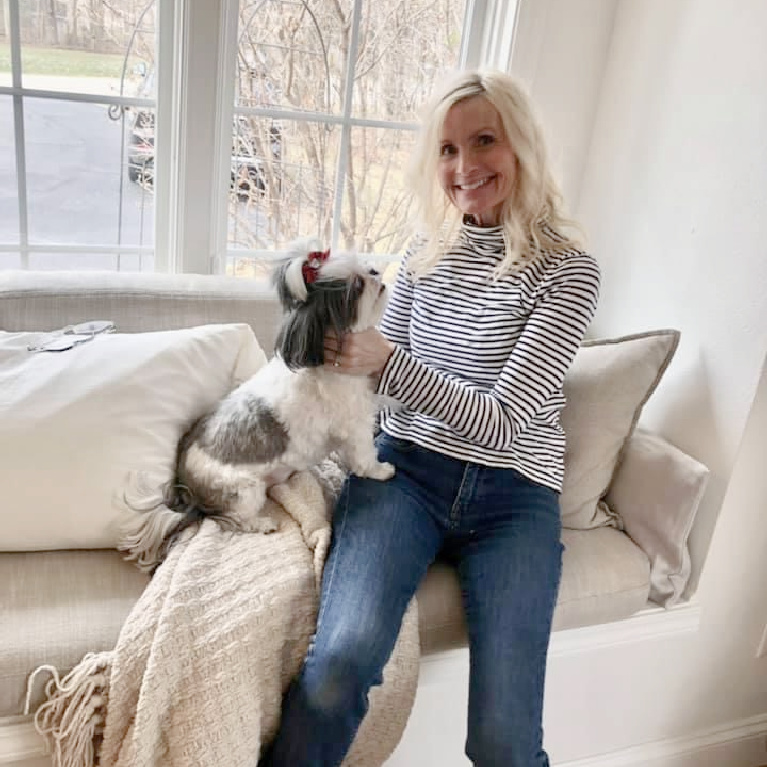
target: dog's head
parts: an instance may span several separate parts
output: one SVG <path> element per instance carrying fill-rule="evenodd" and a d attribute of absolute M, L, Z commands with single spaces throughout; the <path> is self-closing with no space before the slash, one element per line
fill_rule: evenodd
<path fill-rule="evenodd" d="M 324 361 L 323 339 L 327 332 L 332 330 L 338 335 L 372 327 L 380 320 L 386 301 L 386 291 L 377 271 L 362 267 L 352 255 L 331 256 L 329 251 L 322 251 L 316 242 L 305 241 L 292 245 L 291 258 L 275 270 L 273 281 L 286 315 L 277 338 L 275 350 L 290 369 L 321 366 Z"/>

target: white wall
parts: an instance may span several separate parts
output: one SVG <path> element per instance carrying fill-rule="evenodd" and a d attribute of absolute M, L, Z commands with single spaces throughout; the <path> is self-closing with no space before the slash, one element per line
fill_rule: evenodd
<path fill-rule="evenodd" d="M 594 762 L 594 767 L 661 767 L 670 766 L 751 767 L 767 763 L 767 606 L 765 587 L 767 583 L 767 473 L 764 469 L 767 452 L 767 358 L 727 491 L 699 592 L 703 612 L 697 634 L 625 644 L 593 652 L 550 658 L 545 717 L 546 742 L 554 765 L 599 754 L 619 753 L 623 757 Z M 726 756 L 705 759 L 706 750 L 697 754 L 683 753 L 687 761 L 671 760 L 674 748 L 684 751 L 704 743 L 709 750 L 719 743 Z M 666 753 L 669 761 L 650 759 L 655 752 Z M 665 749 L 647 746 L 659 741 L 666 744 Z M 590 761 L 576 767 L 592 767 Z"/>
<path fill-rule="evenodd" d="M 603 292 L 592 332 L 604 336 L 669 325 L 683 331 L 678 355 L 645 411 L 644 422 L 707 464 L 713 472 L 695 543 L 698 564 L 722 508 L 697 597 L 702 606 L 702 624 L 696 635 L 642 642 L 551 660 L 546 713 L 547 741 L 555 763 L 673 738 L 767 714 L 767 658 L 754 658 L 766 621 L 767 487 L 764 468 L 767 451 L 767 379 L 763 373 L 767 338 L 767 3 L 762 0 L 617 0 L 545 0 L 548 7 L 538 56 L 520 54 L 534 96 L 547 116 L 555 144 L 576 152 L 590 118 L 594 122 L 580 180 L 577 156 L 565 162 L 567 198 L 590 234 L 590 245 L 603 267 Z M 583 43 L 585 61 L 573 62 L 578 43 Z M 597 110 L 589 114 L 595 87 Z M 759 398 L 750 410 L 759 384 Z"/>
<path fill-rule="evenodd" d="M 767 283 L 767 216 L 765 212 L 767 168 L 767 4 L 760 0 L 737 0 L 727 6 L 714 0 L 620 2 L 579 201 L 579 215 L 591 234 L 591 246 L 603 266 L 603 293 L 593 330 L 597 335 L 629 332 L 648 327 L 673 326 L 683 331 L 680 349 L 658 394 L 650 400 L 644 421 L 708 465 L 713 475 L 696 532 L 696 554 L 708 538 L 729 477 L 767 345 L 767 305 L 762 287 Z"/>

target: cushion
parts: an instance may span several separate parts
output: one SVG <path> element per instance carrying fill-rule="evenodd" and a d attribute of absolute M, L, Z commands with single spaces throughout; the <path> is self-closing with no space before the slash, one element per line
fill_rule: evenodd
<path fill-rule="evenodd" d="M 624 446 L 635 427 L 645 403 L 657 386 L 677 348 L 680 334 L 675 330 L 659 330 L 615 338 L 584 341 L 564 381 L 564 392 L 567 403 L 562 412 L 561 422 L 566 435 L 565 474 L 560 502 L 564 527 L 583 530 L 604 526 L 620 527 L 620 522 L 605 504 L 599 503 L 607 491 Z"/>
<path fill-rule="evenodd" d="M 666 608 L 676 604 L 682 597 L 690 576 L 691 564 L 688 546 L 688 540 L 697 511 L 705 490 L 709 474 L 708 468 L 657 435 L 638 429 L 633 436 L 617 469 L 606 499 L 607 503 L 620 514 L 626 533 L 643 549 L 650 561 L 650 599 Z"/>
<path fill-rule="evenodd" d="M 553 630 L 562 630 L 621 620 L 634 614 L 648 604 L 650 569 L 647 556 L 625 533 L 614 529 L 604 528 L 587 531 L 563 530 L 562 539 L 564 547 L 562 576 L 557 603 L 553 618 Z M 459 581 L 455 568 L 443 562 L 438 562 L 431 566 L 417 593 L 422 654 L 463 647 L 468 642 Z"/>
<path fill-rule="evenodd" d="M 157 488 L 173 479 L 178 439 L 192 422 L 241 381 L 253 374 L 266 360 L 250 327 L 244 324 L 200 326 L 181 330 L 148 333 L 100 335 L 65 352 L 29 352 L 27 346 L 40 341 L 40 333 L 0 333 L 0 486 L 5 488 L 0 536 L 0 551 L 116 547 L 124 512 L 117 503 L 130 472 L 143 472 Z"/>
<path fill-rule="evenodd" d="M 42 664 L 51 664 L 65 674 L 87 653 L 112 649 L 125 620 L 149 579 L 133 565 L 123 560 L 117 551 L 82 551 L 11 553 L 0 555 L 0 582 L 13 584 L 4 596 L 0 640 L 0 717 L 22 714 L 29 675 Z M 564 552 L 562 581 L 554 619 L 555 631 L 626 618 L 646 606 L 649 583 L 648 557 L 622 532 L 607 528 L 591 531 L 563 531 Z M 423 655 L 466 645 L 467 638 L 459 584 L 455 568 L 440 562 L 431 566 L 418 591 L 420 639 Z M 31 688 L 31 711 L 44 700 L 43 688 L 50 675 L 40 673 Z"/>
<path fill-rule="evenodd" d="M 106 550 L 88 551 L 8 552 L 0 556 L 0 582 L 14 584 L 3 595 L 3 618 L 0 625 L 0 717 L 23 714 L 28 676 L 44 663 L 54 666 L 64 675 L 78 663 L 86 653 L 110 650 L 114 647 L 123 623 L 150 579 L 115 551 Z M 34 679 L 30 700 L 32 712 L 45 699 L 44 688 L 51 675 L 42 673 Z"/>

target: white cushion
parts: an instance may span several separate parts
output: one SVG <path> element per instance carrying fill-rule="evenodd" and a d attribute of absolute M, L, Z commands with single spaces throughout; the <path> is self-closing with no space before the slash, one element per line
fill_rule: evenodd
<path fill-rule="evenodd" d="M 0 333 L 0 484 L 4 489 L 0 533 L 0 551 L 116 547 L 122 511 L 116 501 L 130 471 L 146 472 L 158 485 L 173 480 L 178 440 L 190 423 L 266 361 L 250 327 L 244 324 L 202 326 L 181 330 L 148 333 L 103 335 L 65 352 L 29 352 L 26 347 L 40 338 L 40 333 Z"/>
<path fill-rule="evenodd" d="M 675 330 L 660 330 L 615 338 L 584 341 L 564 381 L 564 392 L 567 403 L 560 418 L 566 435 L 565 475 L 560 502 L 564 527 L 583 530 L 604 526 L 621 527 L 621 523 L 605 504 L 600 502 L 607 491 L 625 443 L 635 428 L 643 406 L 657 386 L 676 350 L 680 333 Z"/>

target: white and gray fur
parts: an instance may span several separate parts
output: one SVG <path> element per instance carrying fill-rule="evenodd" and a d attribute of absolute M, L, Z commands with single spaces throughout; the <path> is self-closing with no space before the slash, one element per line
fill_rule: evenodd
<path fill-rule="evenodd" d="M 368 377 L 342 374 L 324 366 L 324 336 L 329 329 L 340 335 L 374 326 L 379 320 L 386 302 L 385 289 L 375 271 L 362 268 L 352 256 L 330 257 L 318 270 L 316 281 L 307 285 L 301 272 L 309 251 L 317 249 L 305 244 L 304 249 L 276 270 L 273 281 L 285 312 L 272 359 L 251 378 L 232 391 L 217 407 L 194 422 L 179 442 L 175 483 L 168 489 L 161 503 L 153 505 L 151 522 L 147 518 L 125 536 L 120 547 L 148 571 L 160 563 L 170 542 L 184 530 L 207 516 L 235 529 L 266 533 L 276 530 L 279 523 L 264 511 L 268 487 L 286 480 L 293 472 L 313 467 L 334 451 L 354 474 L 386 481 L 395 473 L 392 465 L 378 461 L 373 438 L 378 401 Z"/>

